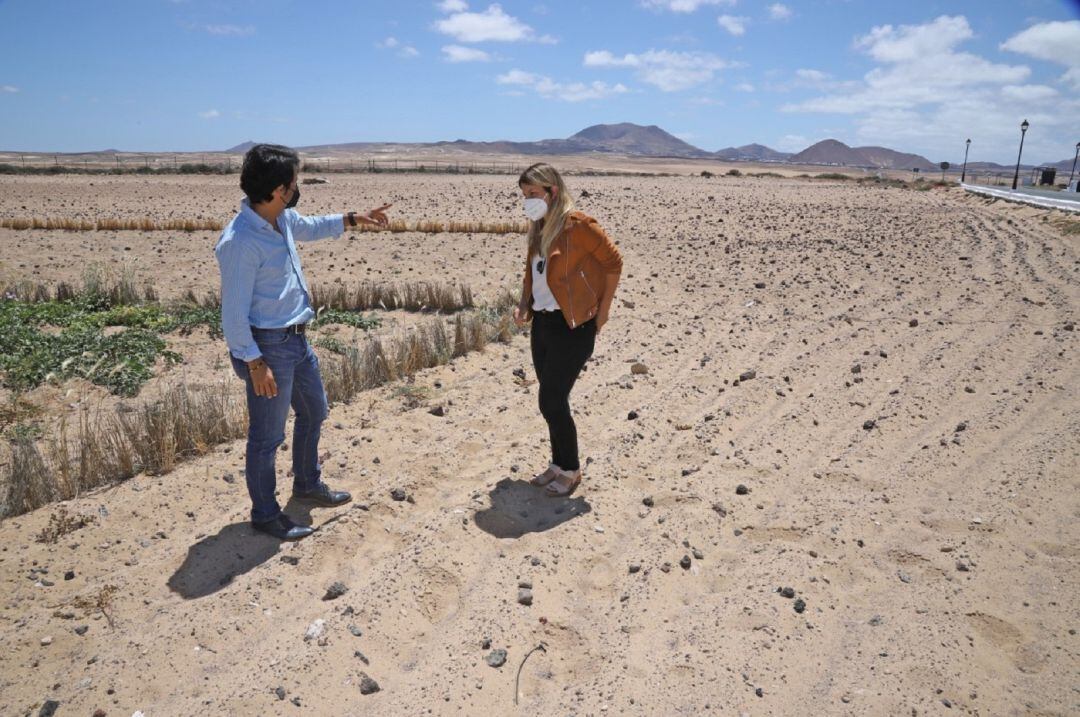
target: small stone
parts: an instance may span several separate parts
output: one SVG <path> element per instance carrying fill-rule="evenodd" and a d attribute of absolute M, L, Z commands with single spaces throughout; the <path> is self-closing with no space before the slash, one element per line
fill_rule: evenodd
<path fill-rule="evenodd" d="M 640 571 L 641 567 L 640 563 L 631 563 L 628 568 L 630 574 L 634 574 Z"/>
<path fill-rule="evenodd" d="M 482 638 L 481 649 L 491 649 L 491 638 L 486 636 Z"/>
<path fill-rule="evenodd" d="M 806 602 L 800 598 L 796 599 L 793 605 L 795 612 L 800 614 L 804 612 L 806 608 Z"/>
<path fill-rule="evenodd" d="M 876 425 L 876 420 L 868 419 L 862 424 L 862 428 L 868 431 L 873 429 Z"/>
<path fill-rule="evenodd" d="M 364 672 L 360 672 L 360 691 L 362 695 L 368 695 L 380 691 L 380 687 L 377 682 Z"/>
<path fill-rule="evenodd" d="M 955 431 L 957 433 L 965 431 L 968 427 L 966 422 L 961 422 L 956 426 Z"/>
<path fill-rule="evenodd" d="M 288 555 L 282 555 L 280 559 L 284 563 L 295 566 L 299 563 L 300 559 L 298 556 Z"/>
<path fill-rule="evenodd" d="M 38 713 L 38 717 L 53 717 L 60 705 L 59 701 L 48 699 L 43 704 Z"/>
<path fill-rule="evenodd" d="M 965 386 L 964 391 L 969 394 L 973 394 L 976 392 L 973 386 L 967 385 L 969 386 Z"/>
<path fill-rule="evenodd" d="M 324 601 L 327 601 L 336 599 L 348 592 L 348 587 L 339 581 L 336 581 L 329 586 L 323 598 Z"/>
<path fill-rule="evenodd" d="M 64 581 L 70 581 L 76 577 L 76 573 L 72 570 L 67 570 L 64 575 Z"/>
<path fill-rule="evenodd" d="M 231 484 L 235 483 L 235 476 L 231 473 L 227 473 L 222 476 L 223 480 L 228 483 Z"/>
<path fill-rule="evenodd" d="M 743 382 L 748 381 L 756 378 L 756 370 L 747 370 L 740 374 L 738 381 Z"/>
<path fill-rule="evenodd" d="M 323 634 L 325 623 L 325 619 L 317 619 L 311 623 L 305 632 L 304 640 L 309 641 L 317 639 Z"/>
<path fill-rule="evenodd" d="M 44 636 L 46 637 L 41 638 L 40 643 L 43 646 L 47 646 L 51 645 L 53 641 L 53 637 L 49 636 Z"/>
<path fill-rule="evenodd" d="M 360 660 L 363 664 L 368 665 L 370 664 L 369 660 L 360 650 L 355 650 L 353 656 Z"/>
<path fill-rule="evenodd" d="M 445 408 L 440 405 L 429 409 L 428 413 L 436 417 L 443 417 L 446 415 Z"/>
<path fill-rule="evenodd" d="M 362 632 L 355 624 L 351 624 L 347 626 L 348 631 L 354 636 L 358 638 L 362 636 Z"/>
<path fill-rule="evenodd" d="M 391 496 L 394 501 L 398 502 L 405 501 L 407 497 L 406 493 L 403 489 L 399 488 L 395 488 L 391 490 Z"/>
<path fill-rule="evenodd" d="M 746 495 L 750 492 L 748 487 L 743 484 L 738 484 L 735 491 L 737 495 Z"/>
<path fill-rule="evenodd" d="M 669 573 L 671 569 L 671 565 L 669 562 L 665 562 L 660 566 L 660 570 L 665 573 Z"/>
<path fill-rule="evenodd" d="M 89 625 L 79 625 L 74 628 L 74 632 L 78 635 L 81 636 L 86 634 L 89 628 Z"/>
<path fill-rule="evenodd" d="M 522 605 L 529 606 L 533 603 L 533 595 L 531 590 L 526 588 L 520 588 L 518 592 L 517 602 Z"/>
<path fill-rule="evenodd" d="M 902 582 L 907 583 L 911 583 L 912 579 L 909 575 L 902 571 L 898 571 L 897 575 Z"/>
<path fill-rule="evenodd" d="M 685 570 L 691 568 L 691 559 L 689 555 L 684 555 L 681 559 L 679 565 Z"/>
<path fill-rule="evenodd" d="M 753 286 L 757 289 L 762 289 L 766 288 L 766 286 L 765 282 L 755 282 Z"/>
<path fill-rule="evenodd" d="M 639 417 L 639 413 L 636 411 L 632 410 L 628 412 L 627 419 L 630 420 L 635 420 Z"/>
<path fill-rule="evenodd" d="M 964 572 L 969 572 L 970 570 L 969 565 L 961 561 L 957 561 L 955 566 L 957 571 Z"/>
<path fill-rule="evenodd" d="M 692 551 L 693 558 L 697 560 L 702 560 L 704 557 L 704 555 L 700 549 L 694 548 Z"/>
<path fill-rule="evenodd" d="M 763 697 L 763 688 L 759 687 L 755 689 L 755 694 L 758 698 Z"/>
<path fill-rule="evenodd" d="M 283 686 L 279 686 L 273 690 L 278 699 L 283 701 L 286 697 L 286 692 Z"/>
<path fill-rule="evenodd" d="M 639 362 L 635 362 L 631 367 L 631 373 L 635 375 L 645 375 L 649 373 L 648 367 L 644 364 Z"/>
<path fill-rule="evenodd" d="M 654 507 L 654 500 L 651 496 L 647 496 L 641 500 L 644 506 L 650 507 Z"/>
<path fill-rule="evenodd" d="M 952 708 L 952 704 L 950 700 L 944 697 L 941 701 L 943 705 L 947 708 Z"/>
<path fill-rule="evenodd" d="M 502 667 L 505 663 L 507 658 L 507 651 L 503 649 L 494 649 L 489 653 L 485 659 L 488 665 L 494 668 Z"/>
<path fill-rule="evenodd" d="M 794 598 L 795 594 L 795 590 L 790 587 L 784 587 L 779 591 L 781 596 L 788 599 Z"/>
<path fill-rule="evenodd" d="M 881 615 L 875 615 L 867 622 L 872 626 L 880 626 L 885 621 Z"/>
<path fill-rule="evenodd" d="M 862 368 L 860 364 L 856 364 L 852 366 L 850 370 L 852 374 L 860 374 L 862 370 Z"/>
<path fill-rule="evenodd" d="M 918 326 L 919 324 L 918 319 L 911 319 L 909 322 L 909 327 L 913 328 Z"/>

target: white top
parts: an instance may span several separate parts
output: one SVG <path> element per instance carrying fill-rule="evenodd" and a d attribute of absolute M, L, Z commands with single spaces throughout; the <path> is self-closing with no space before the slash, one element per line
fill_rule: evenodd
<path fill-rule="evenodd" d="M 531 266 L 532 274 L 532 290 L 533 300 L 532 307 L 534 311 L 560 311 L 559 306 L 549 287 L 546 274 L 539 271 L 540 262 L 545 261 L 541 256 L 537 255 L 532 258 Z"/>

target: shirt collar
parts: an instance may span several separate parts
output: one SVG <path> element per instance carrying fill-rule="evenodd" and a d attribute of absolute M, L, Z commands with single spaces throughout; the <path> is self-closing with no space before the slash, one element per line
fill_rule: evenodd
<path fill-rule="evenodd" d="M 251 206 L 250 199 L 246 197 L 241 200 L 241 205 L 240 214 L 254 227 L 271 231 L 275 231 L 273 226 L 257 213 Z"/>

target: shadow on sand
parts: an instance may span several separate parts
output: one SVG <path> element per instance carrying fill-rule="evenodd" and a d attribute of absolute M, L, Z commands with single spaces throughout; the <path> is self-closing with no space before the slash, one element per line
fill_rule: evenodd
<path fill-rule="evenodd" d="M 475 513 L 475 523 L 479 528 L 498 538 L 518 538 L 528 533 L 545 531 L 576 517 L 591 512 L 591 507 L 583 497 L 553 498 L 546 495 L 543 489 L 530 485 L 528 481 L 504 478 L 490 492 L 490 507 Z"/>
<path fill-rule="evenodd" d="M 246 573 L 270 559 L 279 552 L 281 541 L 253 529 L 247 521 L 226 525 L 217 534 L 205 537 L 190 547 L 185 560 L 167 582 L 169 589 L 187 599 L 194 599 L 210 595 L 231 583 L 234 578 Z M 310 507 L 291 502 L 283 509 L 295 522 L 306 525 L 312 524 Z"/>

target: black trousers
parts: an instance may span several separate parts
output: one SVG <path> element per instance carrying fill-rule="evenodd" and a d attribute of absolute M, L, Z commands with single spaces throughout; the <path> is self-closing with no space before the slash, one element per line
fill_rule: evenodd
<path fill-rule="evenodd" d="M 552 463 L 566 471 L 575 471 L 580 468 L 576 426 L 573 420 L 569 403 L 569 395 L 584 365 L 593 352 L 596 334 L 595 320 L 591 320 L 571 330 L 561 311 L 549 312 L 536 312 L 532 321 L 531 342 L 532 357 L 539 385 L 539 409 L 548 425 L 552 454 Z"/>

